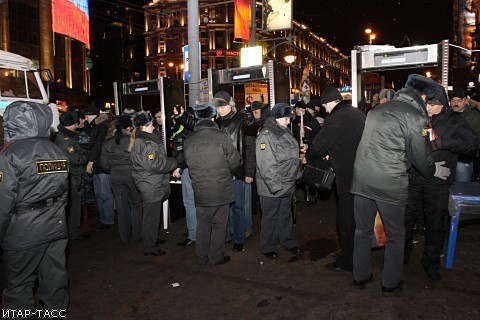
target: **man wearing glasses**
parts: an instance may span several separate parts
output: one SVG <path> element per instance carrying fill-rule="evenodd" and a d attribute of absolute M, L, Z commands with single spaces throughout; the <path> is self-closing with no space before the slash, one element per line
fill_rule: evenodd
<path fill-rule="evenodd" d="M 451 109 L 455 112 L 460 114 L 467 122 L 470 126 L 475 132 L 478 138 L 480 139 L 480 113 L 477 109 L 470 107 L 467 96 L 466 91 L 461 88 L 456 88 L 450 92 L 450 101 Z M 456 171 L 455 181 L 460 182 L 468 182 L 472 181 L 473 173 L 473 157 L 465 155 L 459 154 Z"/>

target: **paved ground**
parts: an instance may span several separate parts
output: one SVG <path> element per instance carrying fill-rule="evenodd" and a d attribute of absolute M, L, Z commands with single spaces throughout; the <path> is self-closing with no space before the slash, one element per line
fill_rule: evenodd
<path fill-rule="evenodd" d="M 68 266 L 70 274 L 71 303 L 67 319 L 298 319 L 480 319 L 480 223 L 470 223 L 460 230 L 457 245 L 454 268 L 450 270 L 441 269 L 442 280 L 438 282 L 429 281 L 420 267 L 420 254 L 423 247 L 422 238 L 415 246 L 411 261 L 404 271 L 404 290 L 399 297 L 382 297 L 380 280 L 382 267 L 383 250 L 373 251 L 374 282 L 363 291 L 357 291 L 352 286 L 352 275 L 348 273 L 334 273 L 325 269 L 323 265 L 331 260 L 329 253 L 336 250 L 335 215 L 335 198 L 326 194 L 311 207 L 299 202 L 295 233 L 306 252 L 304 261 L 288 262 L 292 255 L 280 249 L 279 261 L 270 261 L 259 253 L 259 215 L 254 217 L 255 232 L 247 241 L 244 252 L 232 253 L 230 244 L 227 249 L 232 259 L 232 263 L 215 267 L 196 265 L 194 245 L 183 249 L 175 244 L 184 239 L 185 218 L 170 225 L 167 232 L 162 231 L 160 237 L 168 241 L 162 247 L 168 254 L 159 257 L 143 256 L 141 243 L 121 244 L 115 229 L 96 233 L 90 226 L 91 220 L 84 226 L 91 235 L 90 239 L 71 245 L 68 257 Z"/>

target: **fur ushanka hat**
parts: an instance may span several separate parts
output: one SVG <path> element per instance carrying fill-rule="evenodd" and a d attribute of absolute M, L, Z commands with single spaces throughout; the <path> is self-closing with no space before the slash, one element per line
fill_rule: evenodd
<path fill-rule="evenodd" d="M 422 94 L 426 95 L 428 99 L 434 98 L 438 91 L 441 87 L 435 81 L 431 79 L 418 74 L 410 74 L 405 84 L 405 88 L 413 89 L 418 91 Z"/>
<path fill-rule="evenodd" d="M 122 115 L 117 115 L 115 118 L 115 126 L 132 126 L 132 116 L 130 115 L 124 114 Z"/>
<path fill-rule="evenodd" d="M 142 111 L 135 113 L 132 118 L 132 121 L 133 127 L 138 128 L 146 125 L 152 122 L 153 120 L 153 118 L 150 112 L 151 111 Z"/>
<path fill-rule="evenodd" d="M 293 107 L 290 105 L 286 103 L 278 103 L 276 104 L 275 104 L 271 111 L 271 117 L 274 119 L 287 118 L 291 118 L 293 114 Z"/>
<path fill-rule="evenodd" d="M 216 111 L 215 104 L 211 102 L 206 102 L 208 103 L 197 105 L 195 105 L 193 109 L 194 111 L 195 117 L 198 119 L 208 119 L 212 118 L 216 115 Z"/>

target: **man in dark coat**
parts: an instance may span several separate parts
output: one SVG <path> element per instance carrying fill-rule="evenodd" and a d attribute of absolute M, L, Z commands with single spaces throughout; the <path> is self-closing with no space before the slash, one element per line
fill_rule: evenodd
<path fill-rule="evenodd" d="M 478 138 L 480 139 L 480 111 L 476 108 L 470 106 L 466 91 L 458 87 L 450 92 L 450 102 L 452 111 L 460 115 L 468 124 L 472 130 L 476 133 Z M 474 167 L 474 162 L 476 154 L 460 154 L 458 156 L 458 160 L 454 180 L 458 182 L 471 182 L 473 177 Z"/>
<path fill-rule="evenodd" d="M 355 233 L 353 274 L 355 287 L 360 289 L 373 280 L 370 259 L 374 233 L 373 229 L 377 208 L 382 218 L 385 230 L 388 236 L 385 248 L 384 267 L 382 278 L 382 294 L 387 295 L 399 294 L 402 287 L 402 274 L 405 240 L 405 208 L 408 196 L 408 170 L 413 165 L 426 179 L 435 176 L 445 180 L 451 172 L 440 163 L 435 164 L 425 143 L 426 128 L 428 121 L 425 108 L 425 98 L 435 96 L 438 90 L 437 82 L 419 75 L 410 75 L 405 88 L 397 92 L 394 99 L 369 112 L 362 137 L 357 150 L 351 192 L 355 194 L 354 209 L 356 228 Z"/>
<path fill-rule="evenodd" d="M 92 105 L 88 105 L 84 111 L 84 116 L 90 127 L 90 149 L 87 158 L 88 162 L 86 168 L 86 172 L 93 175 L 94 192 L 96 197 L 97 205 L 100 217 L 100 222 L 95 226 L 95 230 L 98 231 L 109 229 L 115 222 L 113 203 L 113 196 L 110 185 L 110 176 L 103 171 L 100 164 L 101 152 L 103 143 L 106 138 L 110 125 L 108 120 L 108 116 L 104 114 L 100 114 L 99 109 Z"/>
<path fill-rule="evenodd" d="M 8 276 L 3 294 L 3 310 L 36 311 L 35 298 L 32 291 L 38 280 L 38 299 L 42 301 L 46 309 L 65 312 L 69 302 L 68 283 L 68 275 L 65 263 L 65 251 L 68 235 L 65 212 L 68 194 L 68 160 L 63 151 L 48 139 L 53 117 L 51 109 L 43 105 L 34 102 L 16 101 L 9 105 L 4 114 L 5 146 L 0 152 L 0 242 L 5 251 L 5 264 L 7 269 L 4 274 Z"/>
<path fill-rule="evenodd" d="M 195 196 L 195 201 L 197 217 L 196 252 L 198 264 L 203 265 L 208 264 L 213 265 L 219 265 L 227 263 L 232 259 L 225 255 L 225 234 L 229 211 L 229 204 L 235 201 L 235 195 L 232 176 L 239 168 L 241 164 L 241 157 L 232 142 L 229 134 L 218 128 L 217 124 L 213 121 L 216 114 L 215 105 L 211 103 L 196 105 L 194 109 L 195 115 L 198 120 L 195 126 L 194 133 L 188 136 L 184 141 L 184 151 L 185 161 L 189 169 Z"/>
<path fill-rule="evenodd" d="M 352 106 L 351 100 L 344 100 L 338 90 L 332 87 L 326 87 L 321 96 L 320 101 L 330 115 L 325 119 L 323 128 L 315 137 L 311 146 L 307 149 L 306 158 L 307 162 L 313 162 L 328 153 L 332 162 L 336 177 L 337 205 L 337 225 L 339 241 L 341 250 L 334 263 L 325 265 L 329 270 L 338 271 L 347 271 L 352 272 L 353 266 L 353 245 L 355 226 L 353 210 L 353 196 L 350 192 L 350 188 L 352 179 L 354 162 L 358 144 L 361 138 L 365 122 L 365 114 Z"/>
<path fill-rule="evenodd" d="M 431 156 L 435 162 L 445 162 L 445 166 L 449 168 L 452 174 L 445 180 L 435 177 L 428 179 L 423 176 L 413 167 L 409 172 L 409 189 L 405 220 L 406 229 L 405 244 L 405 254 L 404 263 L 408 263 L 413 245 L 413 229 L 418 215 L 425 215 L 426 230 L 424 250 L 421 262 L 428 277 L 433 280 L 440 280 L 439 267 L 445 239 L 445 222 L 448 216 L 449 188 L 454 180 L 458 154 L 469 155 L 474 155 L 478 148 L 478 137 L 463 117 L 456 113 L 451 112 L 444 88 L 440 88 L 434 98 L 427 101 L 427 109 L 428 115 L 431 119 L 431 126 L 428 137 L 429 145 L 433 151 Z"/>
<path fill-rule="evenodd" d="M 78 127 L 79 119 L 76 112 L 71 111 L 62 114 L 59 118 L 60 123 L 58 126 L 58 131 L 55 140 L 55 144 L 63 150 L 69 161 L 69 193 L 67 209 L 67 213 L 69 236 L 69 240 L 81 240 L 89 236 L 81 233 L 80 229 L 81 223 L 81 198 L 80 191 L 81 179 L 83 168 L 87 161 L 86 154 L 78 142 L 78 134 L 76 130 Z"/>

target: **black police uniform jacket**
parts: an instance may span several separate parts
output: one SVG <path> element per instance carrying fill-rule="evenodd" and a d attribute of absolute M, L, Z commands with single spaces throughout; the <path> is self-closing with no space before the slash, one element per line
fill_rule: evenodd
<path fill-rule="evenodd" d="M 401 89 L 392 100 L 379 106 L 368 114 L 363 134 L 356 154 L 351 192 L 356 195 L 383 202 L 399 205 L 406 205 L 408 197 L 408 170 L 413 165 L 425 178 L 432 178 L 435 172 L 435 165 L 427 146 L 424 134 L 428 121 L 424 102 L 419 94 L 409 89 Z"/>
<path fill-rule="evenodd" d="M 59 124 L 57 134 L 55 140 L 55 144 L 63 150 L 69 161 L 69 173 L 72 175 L 79 176 L 82 174 L 83 168 L 87 161 L 86 158 L 86 153 L 80 146 L 78 139 L 78 131 L 71 131 L 60 125 Z"/>
<path fill-rule="evenodd" d="M 7 108 L 4 116 L 5 122 L 6 145 L 0 152 L 0 241 L 5 250 L 22 250 L 27 249 L 62 238 L 66 238 L 68 234 L 65 215 L 65 209 L 68 192 L 68 161 L 63 151 L 50 140 L 48 132 L 52 121 L 52 113 L 50 108 L 36 103 L 19 101 L 14 103 Z"/>
<path fill-rule="evenodd" d="M 239 154 L 233 144 L 229 135 L 224 131 L 219 129 L 216 123 L 208 119 L 197 120 L 194 130 L 195 132 L 184 139 L 184 153 L 186 165 L 188 166 L 194 192 L 196 206 L 208 207 L 213 206 L 219 206 L 231 203 L 235 201 L 235 195 L 233 185 L 233 175 L 239 168 L 241 164 L 241 159 Z"/>
<path fill-rule="evenodd" d="M 131 152 L 132 172 L 132 176 L 144 202 L 156 202 L 166 200 L 170 194 L 170 172 L 177 168 L 177 161 L 173 158 L 167 158 L 163 145 L 159 136 L 154 133 L 149 133 L 137 130 L 137 132 L 133 148 Z"/>
<path fill-rule="evenodd" d="M 422 184 L 441 185 L 450 185 L 454 180 L 456 170 L 456 166 L 459 154 L 467 156 L 474 156 L 478 148 L 479 141 L 477 135 L 471 128 L 463 117 L 457 113 L 450 112 L 449 108 L 441 113 L 433 116 L 431 120 L 431 126 L 438 138 L 428 143 L 432 151 L 432 157 L 435 162 L 445 161 L 444 166 L 449 168 L 451 173 L 449 177 L 445 180 L 435 177 L 428 179 L 423 176 L 413 167 L 410 171 L 410 182 Z"/>
<path fill-rule="evenodd" d="M 317 159 L 321 158 L 325 153 L 329 153 L 336 176 L 336 185 L 338 193 L 349 193 L 353 174 L 353 168 L 358 145 L 362 136 L 365 124 L 365 114 L 357 108 L 353 107 L 350 100 L 344 100 L 337 104 L 326 118 L 322 129 L 314 138 L 305 155 L 307 162 L 313 162 Z"/>
<path fill-rule="evenodd" d="M 264 126 L 257 137 L 256 142 L 256 174 L 257 192 L 259 196 L 278 197 L 285 197 L 294 195 L 296 181 L 301 178 L 298 146 L 298 142 L 293 136 L 290 130 L 277 124 L 275 120 L 270 118 L 265 121 Z"/>

